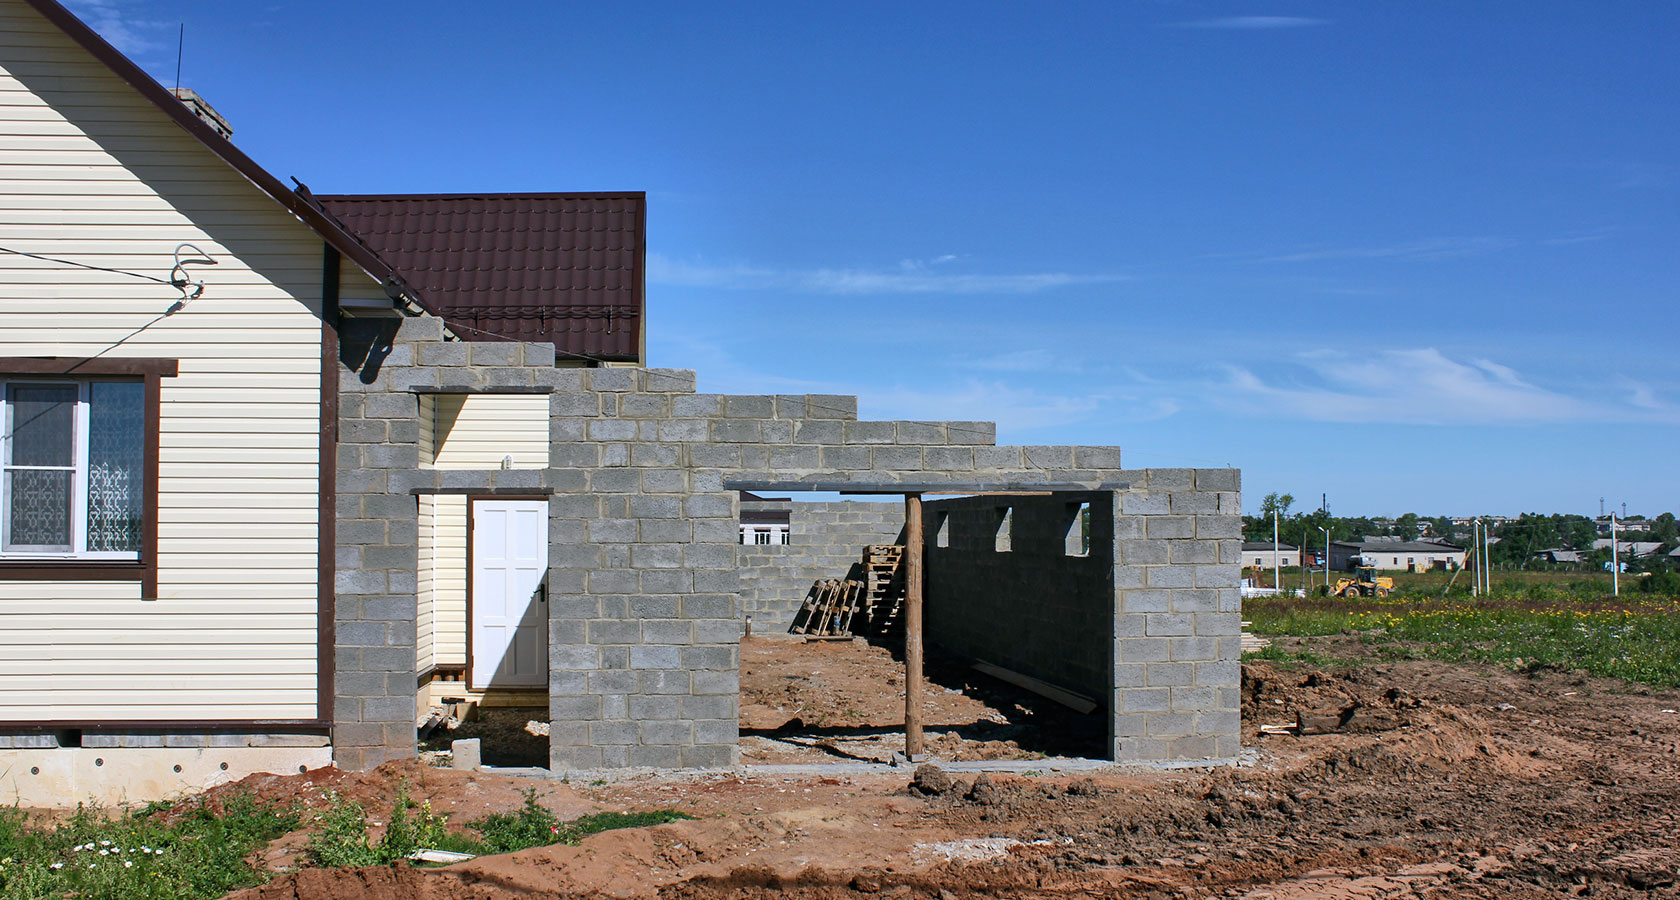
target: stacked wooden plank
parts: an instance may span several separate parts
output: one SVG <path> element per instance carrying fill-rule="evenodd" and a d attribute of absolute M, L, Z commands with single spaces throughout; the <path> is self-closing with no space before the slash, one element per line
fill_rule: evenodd
<path fill-rule="evenodd" d="M 882 635 L 902 630 L 902 614 L 905 587 L 903 561 L 904 545 L 869 545 L 864 548 L 861 564 L 865 577 L 866 593 L 866 616 L 868 631 L 873 634 Z"/>
<path fill-rule="evenodd" d="M 851 636 L 854 621 L 863 605 L 866 587 L 862 582 L 848 579 L 826 579 L 815 582 L 790 629 L 792 633 L 805 635 L 809 638 L 847 638 Z"/>

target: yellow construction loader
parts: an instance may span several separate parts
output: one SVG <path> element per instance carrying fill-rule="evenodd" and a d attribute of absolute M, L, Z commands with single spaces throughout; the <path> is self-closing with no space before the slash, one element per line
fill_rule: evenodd
<path fill-rule="evenodd" d="M 1357 597 L 1385 597 L 1396 588 L 1394 580 L 1387 576 L 1376 577 L 1374 566 L 1357 566 L 1354 578 L 1339 578 L 1330 591 L 1333 595 L 1351 599 Z"/>

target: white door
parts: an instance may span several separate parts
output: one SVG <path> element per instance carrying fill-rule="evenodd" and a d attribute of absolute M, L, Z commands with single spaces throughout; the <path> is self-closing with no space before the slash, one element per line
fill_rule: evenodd
<path fill-rule="evenodd" d="M 547 598 L 540 595 L 548 563 L 548 501 L 539 500 L 473 500 L 472 505 L 471 671 L 470 686 L 476 690 L 492 687 L 547 687 Z"/>

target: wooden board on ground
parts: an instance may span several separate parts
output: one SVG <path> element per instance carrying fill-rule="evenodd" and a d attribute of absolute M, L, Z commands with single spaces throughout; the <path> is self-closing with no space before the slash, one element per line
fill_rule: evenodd
<path fill-rule="evenodd" d="M 977 660 L 971 665 L 976 670 L 1050 699 L 1082 714 L 1088 714 L 1098 709 L 1098 704 L 1095 700 L 1037 679 L 982 660 Z"/>

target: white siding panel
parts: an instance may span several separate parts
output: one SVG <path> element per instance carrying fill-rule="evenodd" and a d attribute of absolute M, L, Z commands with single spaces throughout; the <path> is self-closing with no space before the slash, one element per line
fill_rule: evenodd
<path fill-rule="evenodd" d="M 433 638 L 436 665 L 466 665 L 467 625 L 466 606 L 467 578 L 467 499 L 460 495 L 437 495 L 434 510 L 434 530 L 435 538 L 433 572 L 434 581 Z"/>
<path fill-rule="evenodd" d="M 496 469 L 501 467 L 504 457 L 512 456 L 512 469 L 547 468 L 549 439 L 549 399 L 546 395 L 512 394 L 433 394 L 431 425 L 435 444 L 432 463 L 438 469 Z"/>
<path fill-rule="evenodd" d="M 219 262 L 190 270 L 206 290 L 176 313 L 163 315 L 182 295 L 168 284 L 0 254 L 0 356 L 164 357 L 179 359 L 180 376 L 163 380 L 159 494 L 158 598 L 141 598 L 137 582 L 0 582 L 0 720 L 98 720 L 309 719 L 316 717 L 318 468 L 322 241 L 18 0 L 0 0 L 0 244 L 21 250 L 165 279 L 178 244 L 190 241 Z M 379 287 L 359 272 L 345 272 L 343 290 L 366 295 Z"/>
<path fill-rule="evenodd" d="M 418 498 L 418 535 L 416 648 L 416 672 L 424 672 L 436 665 L 434 645 L 434 594 L 435 496 L 422 495 Z"/>
<path fill-rule="evenodd" d="M 308 718 L 314 715 L 315 649 L 315 609 L 312 599 L 250 612 L 231 611 L 224 597 L 199 601 L 151 601 L 142 599 L 137 582 L 42 582 L 0 581 L 0 686 L 0 721 L 47 720 L 262 718 L 277 719 Z M 265 698 L 253 712 L 252 696 Z"/>

